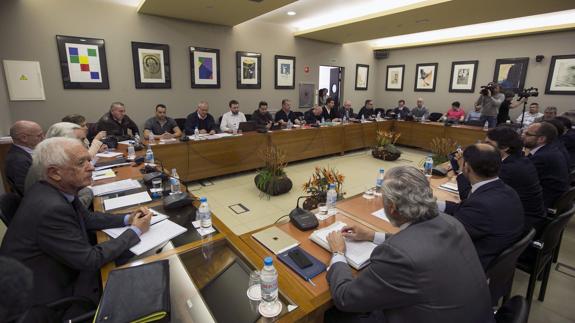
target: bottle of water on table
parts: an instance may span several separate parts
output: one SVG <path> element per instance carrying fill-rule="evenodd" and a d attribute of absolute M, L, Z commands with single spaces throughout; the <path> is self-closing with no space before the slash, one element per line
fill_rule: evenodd
<path fill-rule="evenodd" d="M 148 143 L 146 152 L 145 157 L 145 163 L 150 164 L 155 164 L 155 161 L 153 152 L 151 148 L 151 145 Z"/>
<path fill-rule="evenodd" d="M 207 229 L 212 227 L 211 213 L 208 205 L 207 198 L 205 197 L 201 197 L 200 200 L 201 203 L 198 210 L 198 213 L 200 221 L 200 225 L 202 229 Z"/>
<path fill-rule="evenodd" d="M 428 155 L 424 163 L 424 174 L 429 177 L 432 175 L 433 163 L 433 159 L 431 155 Z"/>
<path fill-rule="evenodd" d="M 261 299 L 264 310 L 271 311 L 277 301 L 278 297 L 278 274 L 273 264 L 273 257 L 266 257 L 264 260 L 264 266 L 261 271 Z"/>
<path fill-rule="evenodd" d="M 335 188 L 335 184 L 329 184 L 329 188 L 327 192 L 326 201 L 326 205 L 328 210 L 328 214 L 330 214 L 330 215 L 335 213 L 335 207 L 337 199 L 337 193 Z"/>
<path fill-rule="evenodd" d="M 198 127 L 195 127 L 194 134 L 194 140 L 199 140 L 199 135 L 200 133 Z"/>
<path fill-rule="evenodd" d="M 177 173 L 176 168 L 172 168 L 171 172 L 170 183 L 171 194 L 175 194 L 180 192 L 180 185 L 179 176 Z"/>
<path fill-rule="evenodd" d="M 130 160 L 135 160 L 136 156 L 134 144 L 130 141 L 129 145 L 128 146 L 127 155 L 127 159 Z"/>
<path fill-rule="evenodd" d="M 384 176 L 384 168 L 380 168 L 376 181 L 376 191 L 377 193 L 381 193 L 381 189 L 383 184 Z"/>

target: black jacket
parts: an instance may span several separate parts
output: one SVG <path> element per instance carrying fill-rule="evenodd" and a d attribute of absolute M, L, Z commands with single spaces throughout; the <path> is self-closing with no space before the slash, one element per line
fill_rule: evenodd
<path fill-rule="evenodd" d="M 28 171 L 32 164 L 32 156 L 27 152 L 20 148 L 15 145 L 12 145 L 5 158 L 5 175 L 15 191 L 22 196 L 25 190 L 25 181 Z"/>
<path fill-rule="evenodd" d="M 530 160 L 518 154 L 516 155 L 511 155 L 502 161 L 501 169 L 498 176 L 503 182 L 515 190 L 519 196 L 522 204 L 525 216 L 525 221 L 524 225 L 526 230 L 534 227 L 539 231 L 545 220 L 546 210 L 544 206 L 542 188 L 539 182 L 536 169 Z M 458 187 L 461 200 L 466 199 L 471 189 L 471 185 L 465 176 L 459 175 L 457 178 Z"/>
<path fill-rule="evenodd" d="M 524 218 L 524 211 L 518 195 L 513 189 L 499 179 L 495 181 L 485 184 L 472 193 L 464 200 L 459 203 L 447 202 L 445 212 L 452 215 L 464 225 L 474 244 L 483 268 L 486 269 L 492 260 L 504 250 L 520 239 L 523 232 Z"/>
<path fill-rule="evenodd" d="M 115 136 L 119 140 L 123 140 L 140 133 L 135 122 L 126 115 L 124 117 L 120 123 L 114 120 L 110 112 L 108 112 L 102 116 L 99 120 L 97 124 L 97 131 L 106 131 L 108 136 Z M 128 129 L 132 131 L 131 136 L 128 132 Z"/>
<path fill-rule="evenodd" d="M 343 118 L 345 115 L 348 119 L 351 118 L 356 118 L 356 114 L 353 112 L 353 108 L 350 108 L 349 111 L 346 111 L 344 107 L 340 107 L 338 112 L 341 118 Z"/>
<path fill-rule="evenodd" d="M 575 168 L 575 129 L 569 129 L 565 134 L 559 137 L 559 140 L 564 143 L 563 144 L 569 154 L 571 163 L 570 166 L 571 169 Z"/>
<path fill-rule="evenodd" d="M 315 124 L 319 122 L 321 122 L 321 117 L 322 119 L 323 114 L 318 116 L 314 115 L 313 110 L 313 108 L 304 113 L 304 119 L 307 125 L 308 124 Z"/>
<path fill-rule="evenodd" d="M 411 116 L 411 111 L 408 107 L 404 106 L 403 108 L 397 107 L 392 110 L 392 111 L 394 114 L 395 118 L 397 118 L 397 114 L 399 114 L 400 118 L 401 119 L 405 119 L 410 116 Z"/>
<path fill-rule="evenodd" d="M 283 120 L 284 122 L 288 122 L 286 121 L 291 120 L 292 123 L 295 123 L 295 121 L 297 118 L 297 117 L 294 112 L 290 110 L 288 114 L 286 114 L 284 110 L 281 109 L 277 112 L 276 112 L 274 120 L 276 122 L 280 122 L 278 121 Z"/>
<path fill-rule="evenodd" d="M 487 282 L 471 240 L 460 223 L 446 215 L 439 215 L 429 220 L 412 224 L 389 238 L 373 250 L 369 264 L 354 277 L 349 266 L 342 262 L 335 262 L 327 272 L 327 279 L 334 304 L 340 311 L 359 313 L 382 311 L 386 323 L 407 322 L 416 322 L 437 323 L 441 322 L 476 323 L 494 322 Z M 369 322 L 373 320 L 358 319 L 353 322 Z"/>
<path fill-rule="evenodd" d="M 360 110 L 357 117 L 359 120 L 363 116 L 367 119 L 373 116 L 374 118 L 375 116 L 375 110 L 373 109 L 369 109 L 364 106 Z"/>
<path fill-rule="evenodd" d="M 323 106 L 322 109 L 322 114 L 326 121 L 327 121 L 335 119 L 340 118 L 339 112 L 337 107 L 334 106 L 328 113 L 326 106 Z"/>
<path fill-rule="evenodd" d="M 266 128 L 266 127 L 269 122 L 273 122 L 273 118 L 271 114 L 272 113 L 267 112 L 263 114 L 261 113 L 260 113 L 259 109 L 256 109 L 252 114 L 252 116 L 251 121 L 255 123 L 256 124 L 256 128 L 261 129 Z"/>
<path fill-rule="evenodd" d="M 78 203 L 70 203 L 60 191 L 46 182 L 38 182 L 28 190 L 6 233 L 0 250 L 0 254 L 15 258 L 30 268 L 34 274 L 33 305 L 41 305 L 65 297 L 76 295 L 98 300 L 99 296 L 99 270 L 105 264 L 116 259 L 124 252 L 141 241 L 133 230 L 127 230 L 117 238 L 93 246 L 89 240 L 88 231 L 124 226 L 124 216 L 90 212 Z"/>
<path fill-rule="evenodd" d="M 530 154 L 528 157 L 532 162 L 536 168 L 540 183 L 543 190 L 543 197 L 546 208 L 553 208 L 558 198 L 569 189 L 569 175 L 564 156 L 556 146 L 551 144 L 548 144 L 541 147 L 534 155 Z"/>
<path fill-rule="evenodd" d="M 186 135 L 193 135 L 196 127 L 200 130 L 204 130 L 207 132 L 215 131 L 216 129 L 215 121 L 212 115 L 208 113 L 205 119 L 200 119 L 197 112 L 198 111 L 191 113 L 187 116 L 185 124 L 185 131 Z"/>

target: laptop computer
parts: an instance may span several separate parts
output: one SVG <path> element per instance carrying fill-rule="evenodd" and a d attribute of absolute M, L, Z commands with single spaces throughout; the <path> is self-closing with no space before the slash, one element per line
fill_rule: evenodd
<path fill-rule="evenodd" d="M 243 132 L 247 132 L 254 131 L 256 130 L 256 126 L 255 122 L 247 121 L 249 122 L 240 122 L 238 128 Z"/>

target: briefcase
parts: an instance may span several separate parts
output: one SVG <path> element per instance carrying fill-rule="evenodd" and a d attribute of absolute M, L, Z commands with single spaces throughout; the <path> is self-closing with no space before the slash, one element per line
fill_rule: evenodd
<path fill-rule="evenodd" d="M 138 266 L 115 270 L 110 273 L 109 277 L 97 310 L 94 322 L 101 323 L 150 322 L 170 322 L 170 310 L 169 265 L 168 259 Z"/>

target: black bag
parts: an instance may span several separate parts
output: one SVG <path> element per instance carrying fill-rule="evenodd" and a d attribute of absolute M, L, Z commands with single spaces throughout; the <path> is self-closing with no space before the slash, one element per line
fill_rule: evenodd
<path fill-rule="evenodd" d="M 170 313 L 169 260 L 162 260 L 143 265 L 121 269 L 114 270 L 110 274 L 99 305 L 94 322 L 105 323 L 148 322 L 169 322 Z"/>

